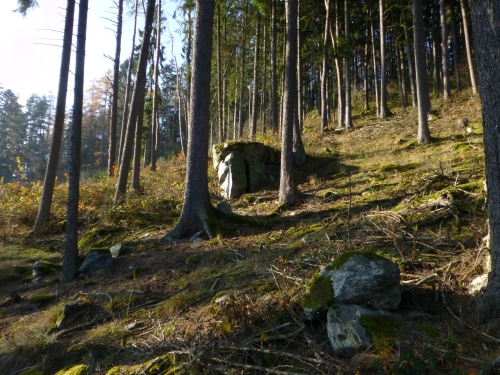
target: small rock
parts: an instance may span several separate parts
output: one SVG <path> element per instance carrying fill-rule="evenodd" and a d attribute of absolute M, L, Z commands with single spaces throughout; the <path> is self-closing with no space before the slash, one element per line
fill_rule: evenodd
<path fill-rule="evenodd" d="M 45 261 L 37 261 L 33 266 L 33 276 L 43 276 L 51 273 L 61 268 L 61 266 Z"/>
<path fill-rule="evenodd" d="M 87 302 L 80 302 L 82 303 L 68 304 L 63 306 L 61 315 L 57 321 L 56 326 L 57 329 L 61 329 L 66 327 L 78 318 L 87 313 L 90 309 L 92 305 Z"/>
<path fill-rule="evenodd" d="M 204 241 L 202 238 L 198 238 L 193 241 L 191 242 L 196 243 L 200 243 Z"/>
<path fill-rule="evenodd" d="M 121 255 L 123 255 L 125 248 L 124 244 L 118 244 L 116 245 L 115 245 L 110 248 L 110 252 L 113 258 L 116 258 L 120 256 Z"/>
<path fill-rule="evenodd" d="M 101 270 L 105 270 L 109 272 L 113 266 L 113 260 L 110 253 L 106 253 L 94 251 L 88 254 L 79 269 L 79 273 L 87 275 L 91 275 L 96 272 Z"/>
<path fill-rule="evenodd" d="M 193 236 L 190 238 L 190 242 L 196 242 L 196 240 L 200 239 L 200 238 L 203 233 L 201 230 L 200 232 L 198 232 Z"/>
<path fill-rule="evenodd" d="M 484 274 L 477 277 L 472 281 L 468 287 L 468 290 L 469 294 L 474 295 L 478 294 L 480 292 L 486 288 L 488 281 L 488 274 Z"/>

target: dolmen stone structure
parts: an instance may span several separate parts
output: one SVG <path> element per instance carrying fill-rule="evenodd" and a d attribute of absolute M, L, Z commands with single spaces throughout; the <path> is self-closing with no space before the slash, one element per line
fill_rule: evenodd
<path fill-rule="evenodd" d="M 273 148 L 258 142 L 237 142 L 213 145 L 213 164 L 214 168 L 217 172 L 219 186 L 222 191 L 222 196 L 227 199 L 237 198 L 246 193 L 256 192 L 279 180 L 280 168 L 280 155 L 278 151 Z"/>

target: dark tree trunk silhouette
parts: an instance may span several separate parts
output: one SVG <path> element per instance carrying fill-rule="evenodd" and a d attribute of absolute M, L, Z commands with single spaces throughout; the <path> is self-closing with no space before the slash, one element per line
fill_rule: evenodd
<path fill-rule="evenodd" d="M 484 137 L 488 210 L 490 231 L 491 271 L 488 276 L 488 282 L 480 309 L 481 321 L 486 322 L 500 317 L 500 186 L 500 144 L 498 136 L 498 129 L 500 125 L 500 109 L 498 105 L 498 99 L 500 95 L 500 67 L 499 63 L 500 59 L 500 1 L 471 0 L 471 16 L 474 35 L 475 57 L 478 69 L 481 73 L 478 77 L 484 126 Z"/>
<path fill-rule="evenodd" d="M 137 121 L 135 129 L 135 142 L 133 160 L 131 182 L 132 189 L 136 191 L 140 191 L 140 161 L 141 157 L 142 135 L 142 130 L 144 119 L 144 114 L 145 96 L 141 95 L 139 98 L 139 104 L 137 117 Z M 147 145 L 145 143 L 145 150 Z"/>
<path fill-rule="evenodd" d="M 458 40 L 458 36 L 456 18 L 454 3 L 454 0 L 451 0 L 451 20 L 452 36 L 453 64 L 453 68 L 455 76 L 456 86 L 456 91 L 459 92 L 461 91 L 460 64 L 460 48 Z"/>
<path fill-rule="evenodd" d="M 70 153 L 68 173 L 68 191 L 67 210 L 66 233 L 66 239 L 63 263 L 63 277 L 65 282 L 70 282 L 76 277 L 78 270 L 77 266 L 78 256 L 78 217 L 80 170 L 81 136 L 82 129 L 84 86 L 85 53 L 88 7 L 88 0 L 80 0 L 79 5 L 78 30 L 77 35 L 76 58 L 73 113 L 71 129 L 71 138 Z"/>
<path fill-rule="evenodd" d="M 384 0 L 379 0 L 380 26 L 380 80 L 380 109 L 379 118 L 386 118 L 392 114 L 388 107 L 387 75 L 386 60 L 385 52 L 386 46 L 385 17 L 385 6 Z"/>
<path fill-rule="evenodd" d="M 248 0 L 246 0 L 245 5 L 243 18 L 242 37 L 241 57 L 240 66 L 240 79 L 239 102 L 239 120 L 238 125 L 237 138 L 241 139 L 243 135 L 243 127 L 244 123 L 243 108 L 245 88 L 244 81 L 245 83 L 245 75 L 246 53 L 246 40 L 248 17 Z"/>
<path fill-rule="evenodd" d="M 278 104 L 277 92 L 278 88 L 277 77 L 277 58 L 276 54 L 277 44 L 277 34 L 276 27 L 277 29 L 276 10 L 276 0 L 271 0 L 271 9 L 272 13 L 271 22 L 271 125 L 273 133 L 278 133 Z"/>
<path fill-rule="evenodd" d="M 215 210 L 210 203 L 208 187 L 208 154 L 209 132 L 210 127 L 209 118 L 212 41 L 215 0 L 196 1 L 196 10 L 194 30 L 193 50 L 191 100 L 189 107 L 188 125 L 189 129 L 188 134 L 187 168 L 183 208 L 180 219 L 174 228 L 161 241 L 168 242 L 197 233 L 199 231 L 204 231 L 210 238 L 217 235 L 217 226 L 215 216 Z"/>
<path fill-rule="evenodd" d="M 108 176 L 114 176 L 116 164 L 116 146 L 117 130 L 118 108 L 119 78 L 120 64 L 121 46 L 123 9 L 123 0 L 118 0 L 118 13 L 117 20 L 116 43 L 116 47 L 114 59 L 113 86 L 113 90 L 111 108 L 111 117 L 109 137 L 108 164 Z"/>
<path fill-rule="evenodd" d="M 75 0 L 68 0 L 67 2 L 62 51 L 58 91 L 56 106 L 56 110 L 52 135 L 52 139 L 41 198 L 39 210 L 33 231 L 35 235 L 39 233 L 45 221 L 49 218 L 52 204 L 53 194 L 56 179 L 60 156 L 64 126 L 66 102 L 68 81 L 70 65 L 75 7 Z"/>
<path fill-rule="evenodd" d="M 428 124 L 428 113 L 430 110 L 430 102 L 425 49 L 424 45 L 425 41 L 423 22 L 422 0 L 413 0 L 412 8 L 413 10 L 413 21 L 414 37 L 415 55 L 416 77 L 416 83 L 418 103 L 418 129 L 417 140 L 419 144 L 425 144 L 430 142 L 430 134 Z"/>
<path fill-rule="evenodd" d="M 298 0 L 289 0 L 285 3 L 286 15 L 286 43 L 284 91 L 284 110 L 282 134 L 281 166 L 279 196 L 279 202 L 288 205 L 293 204 L 298 198 L 298 191 L 293 178 L 293 132 L 297 93 L 296 73 L 297 53 L 297 16 Z"/>
<path fill-rule="evenodd" d="M 378 67 L 376 55 L 376 49 L 375 36 L 373 18 L 373 12 L 371 4 L 371 1 L 368 1 L 369 17 L 370 21 L 371 41 L 372 49 L 373 71 L 374 80 L 375 102 L 376 106 L 375 113 L 378 118 L 380 114 L 380 100 L 379 96 L 378 75 Z"/>
<path fill-rule="evenodd" d="M 260 38 L 260 32 L 261 16 L 259 10 L 257 10 L 257 24 L 254 57 L 253 85 L 252 100 L 252 114 L 251 119 L 250 138 L 253 139 L 255 138 L 257 123 L 258 112 L 257 109 L 258 83 L 258 66 L 259 60 Z"/>
<path fill-rule="evenodd" d="M 412 50 L 410 47 L 409 33 L 408 30 L 406 13 L 405 11 L 404 20 L 404 29 L 405 45 L 407 52 L 408 69 L 410 84 L 412 100 L 412 106 L 415 107 L 417 106 L 417 93 L 415 81 L 415 73 L 414 75 L 415 67 L 415 61 L 413 57 Z"/>
<path fill-rule="evenodd" d="M 330 0 L 325 0 L 325 5 L 326 11 L 324 32 L 322 54 L 321 86 L 321 134 L 325 131 L 328 125 L 328 101 L 327 96 L 328 74 L 328 60 L 327 45 L 330 23 Z"/>
<path fill-rule="evenodd" d="M 440 12 L 441 34 L 442 60 L 443 87 L 443 99 L 448 100 L 450 96 L 449 64 L 448 41 L 448 33 L 446 21 L 446 4 L 445 0 L 440 0 Z"/>
<path fill-rule="evenodd" d="M 345 57 L 344 69 L 345 77 L 345 110 L 344 125 L 346 130 L 350 130 L 354 128 L 352 121 L 352 114 L 351 91 L 351 42 L 349 5 L 348 0 L 344 0 L 345 33 L 346 50 Z"/>
<path fill-rule="evenodd" d="M 125 140 L 122 157 L 120 165 L 118 181 L 113 203 L 114 207 L 124 202 L 129 171 L 135 145 L 134 146 L 135 127 L 139 109 L 140 97 L 144 95 L 148 55 L 153 22 L 154 16 L 155 0 L 148 0 L 143 37 L 139 58 L 137 76 L 131 101 L 131 105 L 130 114 L 127 121 Z"/>

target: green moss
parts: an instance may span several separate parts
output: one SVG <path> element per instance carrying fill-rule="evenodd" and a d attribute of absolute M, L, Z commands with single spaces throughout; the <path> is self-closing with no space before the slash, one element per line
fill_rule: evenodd
<path fill-rule="evenodd" d="M 45 374 L 41 371 L 39 369 L 37 366 L 35 366 L 31 368 L 23 371 L 20 373 L 18 374 L 21 375 L 43 375 Z"/>
<path fill-rule="evenodd" d="M 108 375 L 119 375 L 121 374 L 121 370 L 119 366 L 116 366 L 112 368 L 105 374 Z"/>
<path fill-rule="evenodd" d="M 250 204 L 255 202 L 257 198 L 255 196 L 249 195 L 247 195 L 241 198 L 246 202 Z"/>
<path fill-rule="evenodd" d="M 186 259 L 186 264 L 195 264 L 199 263 L 200 259 L 200 255 L 199 254 L 195 254 L 190 256 Z"/>
<path fill-rule="evenodd" d="M 55 300 L 56 296 L 55 295 L 47 294 L 43 294 L 41 295 L 37 295 L 33 296 L 28 300 L 30 304 L 39 305 L 41 306 L 49 303 Z"/>
<path fill-rule="evenodd" d="M 387 164 L 381 167 L 380 171 L 384 172 L 393 171 L 403 172 L 415 169 L 419 166 L 419 163 L 415 162 L 407 164 L 403 165 L 397 164 L 390 163 L 392 164 Z"/>
<path fill-rule="evenodd" d="M 90 368 L 86 365 L 80 364 L 82 365 L 74 365 L 66 367 L 58 372 L 54 375 L 85 375 L 90 374 Z"/>
<path fill-rule="evenodd" d="M 356 251 L 349 251 L 340 255 L 330 264 L 325 267 L 325 271 L 337 270 L 343 266 L 351 257 L 356 256 L 363 256 L 371 260 L 381 259 L 386 260 L 388 259 L 371 251 L 363 250 L 358 250 Z"/>
<path fill-rule="evenodd" d="M 472 147 L 467 143 L 458 143 L 453 147 L 455 151 L 463 152 L 464 151 L 468 151 L 472 149 Z"/>
<path fill-rule="evenodd" d="M 133 280 L 137 280 L 142 269 L 139 267 L 134 267 L 133 271 L 132 272 L 132 276 Z"/>
<path fill-rule="evenodd" d="M 457 188 L 471 192 L 476 190 L 483 189 L 484 185 L 483 184 L 483 180 L 479 180 L 481 181 L 476 181 L 468 183 L 457 185 L 456 188 Z"/>
<path fill-rule="evenodd" d="M 252 282 L 248 287 L 249 289 L 254 291 L 262 295 L 268 294 L 269 293 L 276 289 L 275 283 L 269 280 L 257 280 L 259 281 Z"/>
<path fill-rule="evenodd" d="M 421 331 L 431 338 L 436 338 L 440 336 L 440 331 L 436 328 L 434 326 L 428 325 L 422 325 L 420 329 Z"/>
<path fill-rule="evenodd" d="M 81 250 L 88 250 L 92 248 L 101 247 L 107 246 L 115 235 L 117 233 L 123 231 L 123 229 L 119 227 L 110 227 L 108 228 L 94 228 L 87 232 L 78 242 L 78 248 Z"/>
<path fill-rule="evenodd" d="M 371 315 L 368 314 L 360 316 L 359 324 L 363 327 L 375 346 L 375 350 L 379 352 L 394 345 L 397 332 L 401 325 L 400 321 L 393 317 L 385 315 Z"/>
<path fill-rule="evenodd" d="M 314 313 L 321 313 L 326 312 L 326 309 L 332 305 L 334 301 L 334 292 L 331 279 L 318 271 L 310 281 L 307 287 L 306 293 L 302 300 L 302 304 L 303 308 L 309 310 Z"/>
<path fill-rule="evenodd" d="M 62 269 L 62 265 L 56 264 L 51 262 L 47 260 L 40 260 L 39 262 L 45 266 L 49 267 L 55 270 L 59 270 Z"/>

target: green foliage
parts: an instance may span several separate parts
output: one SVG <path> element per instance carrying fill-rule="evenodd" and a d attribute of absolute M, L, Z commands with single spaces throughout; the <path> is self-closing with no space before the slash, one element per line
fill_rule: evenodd
<path fill-rule="evenodd" d="M 55 375 L 85 375 L 90 374 L 90 368 L 86 365 L 80 364 L 82 365 L 78 365 L 68 366 L 61 370 L 56 373 Z"/>

